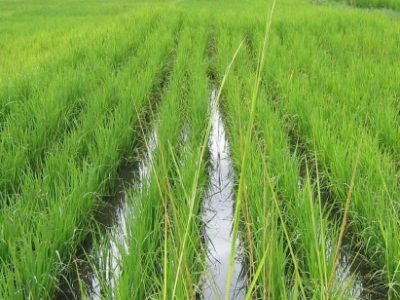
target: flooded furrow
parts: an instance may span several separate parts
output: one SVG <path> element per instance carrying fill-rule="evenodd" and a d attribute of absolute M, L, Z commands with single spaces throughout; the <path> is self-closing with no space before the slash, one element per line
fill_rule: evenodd
<path fill-rule="evenodd" d="M 334 284 L 333 288 L 339 291 L 348 291 L 347 295 L 348 299 L 362 299 L 367 300 L 372 299 L 370 292 L 371 288 L 360 271 L 363 269 L 363 264 L 360 259 L 351 246 L 351 237 L 346 233 L 343 243 L 338 254 L 338 262 L 334 273 L 335 279 L 333 280 Z M 308 178 L 314 183 L 318 180 L 323 180 L 320 184 L 321 189 L 320 192 L 320 205 L 325 206 L 329 206 L 336 202 L 335 197 L 329 187 L 330 183 L 320 177 L 317 173 L 316 161 L 311 156 L 301 140 L 297 135 L 290 131 L 289 136 L 291 152 L 299 157 L 303 157 L 300 161 L 300 169 L 298 181 L 298 188 L 303 189 Z M 333 244 L 332 240 L 328 239 L 325 245 L 326 252 L 325 256 L 327 262 L 335 252 L 336 244 Z M 332 206 L 328 215 L 329 219 L 341 220 L 342 216 L 339 207 Z M 315 192 L 315 199 L 319 198 L 317 190 Z"/>
<path fill-rule="evenodd" d="M 352 267 L 353 263 L 350 258 L 343 249 L 341 252 L 339 259 L 338 266 L 335 273 L 336 278 L 335 282 L 339 283 L 340 286 L 333 287 L 339 290 L 349 290 L 349 295 L 350 299 L 369 299 L 365 293 L 363 283 L 360 277 L 353 271 Z"/>
<path fill-rule="evenodd" d="M 371 300 L 374 299 L 388 299 L 388 291 L 383 281 L 382 274 L 370 267 L 368 259 L 365 253 L 362 249 L 356 249 L 351 241 L 352 235 L 346 232 L 344 239 L 344 242 L 342 246 L 340 259 L 336 276 L 341 279 L 344 276 L 348 278 L 352 277 L 353 281 L 352 292 L 353 299 Z"/>
<path fill-rule="evenodd" d="M 115 212 L 115 220 L 113 225 L 110 229 L 108 234 L 101 240 L 92 257 L 96 259 L 94 269 L 90 277 L 89 289 L 88 294 L 88 298 L 93 300 L 102 299 L 106 294 L 108 299 L 115 299 L 115 288 L 121 272 L 121 268 L 120 264 L 122 257 L 122 253 L 128 251 L 128 225 L 134 217 L 133 205 L 132 201 L 135 201 L 135 195 L 142 192 L 145 187 L 149 184 L 149 178 L 151 171 L 153 154 L 157 146 L 157 131 L 154 127 L 145 142 L 145 149 L 140 158 L 137 164 L 136 174 L 131 181 L 129 188 L 124 190 L 120 196 L 119 204 Z"/>
<path fill-rule="evenodd" d="M 243 254 L 240 246 L 239 239 L 234 241 L 232 235 L 234 208 L 234 186 L 233 165 L 224 126 L 218 106 L 217 99 L 217 91 L 215 88 L 212 92 L 210 102 L 212 123 L 212 127 L 209 139 L 210 160 L 209 175 L 210 182 L 202 206 L 202 219 L 204 223 L 204 232 L 207 255 L 206 269 L 203 281 L 203 299 L 224 299 L 225 295 L 231 248 L 232 243 L 236 243 L 236 254 L 230 291 L 231 299 L 243 299 L 245 294 L 245 284 L 241 275 Z"/>
<path fill-rule="evenodd" d="M 63 277 L 54 299 L 114 299 L 117 282 L 121 272 L 121 264 L 122 254 L 128 250 L 128 224 L 134 216 L 133 203 L 137 194 L 143 191 L 148 183 L 152 165 L 152 158 L 157 145 L 157 130 L 155 126 L 142 143 L 142 149 L 136 154 L 136 158 L 122 166 L 119 171 L 119 176 L 115 194 L 105 196 L 103 200 L 95 210 L 95 217 L 97 230 L 87 236 L 76 256 L 72 269 Z"/>

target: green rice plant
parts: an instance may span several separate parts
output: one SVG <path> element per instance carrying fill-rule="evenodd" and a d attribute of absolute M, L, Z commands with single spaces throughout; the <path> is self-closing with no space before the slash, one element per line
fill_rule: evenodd
<path fill-rule="evenodd" d="M 395 79 L 399 76 L 399 66 L 397 58 L 399 47 L 399 39 L 396 33 L 400 27 L 387 18 L 378 18 L 376 14 L 372 16 L 363 12 L 345 11 L 342 20 L 337 18 L 338 8 L 334 7 L 323 10 L 331 22 L 326 22 L 324 30 L 315 30 L 318 26 L 318 19 L 311 25 L 303 26 L 314 33 L 308 36 L 308 47 L 317 58 L 314 62 L 315 67 L 311 66 L 314 77 L 320 79 L 314 81 L 313 85 L 324 91 L 325 95 L 335 112 L 339 112 L 344 109 L 350 113 L 361 126 L 366 126 L 371 135 L 377 137 L 383 152 L 388 151 L 394 156 L 394 164 L 398 159 L 399 146 L 396 138 L 399 134 L 399 128 L 396 111 L 398 104 L 397 98 L 398 90 Z M 278 33 L 280 38 L 285 40 L 284 44 L 287 45 L 292 36 L 287 26 Z M 380 47 L 382 40 L 387 41 L 384 48 Z M 361 22 L 364 30 L 359 30 Z M 302 63 L 305 67 L 306 57 Z M 307 62 L 312 62 L 311 57 Z M 365 61 L 371 62 L 366 65 Z"/>
<path fill-rule="evenodd" d="M 285 264 L 286 260 L 282 236 L 277 226 L 278 218 L 272 202 L 262 201 L 270 192 L 269 187 L 265 186 L 264 182 L 266 174 L 264 170 L 262 157 L 254 153 L 259 153 L 259 145 L 253 141 L 247 144 L 249 154 L 247 164 L 241 165 L 244 148 L 246 132 L 246 127 L 249 121 L 249 109 L 244 109 L 242 96 L 248 98 L 251 87 L 251 79 L 247 79 L 245 84 L 241 83 L 243 71 L 251 68 L 243 53 L 240 52 L 232 74 L 226 82 L 226 89 L 223 94 L 222 109 L 227 120 L 228 130 L 232 148 L 232 156 L 237 177 L 242 176 L 246 187 L 243 198 L 243 205 L 244 225 L 240 236 L 245 242 L 247 251 L 246 256 L 248 261 L 247 268 L 250 274 L 256 274 L 256 268 L 260 270 L 257 281 L 257 286 L 250 284 L 248 295 L 258 295 L 262 298 L 274 298 L 285 297 L 287 289 L 287 283 L 285 279 Z M 219 24 L 217 52 L 217 69 L 220 75 L 223 67 L 229 59 L 229 55 L 237 46 L 243 38 L 243 33 L 240 27 L 241 23 L 237 26 L 232 26 L 236 20 L 230 19 L 228 25 L 223 23 Z M 256 211 L 263 218 L 258 217 L 265 231 L 263 232 L 258 231 L 257 235 L 260 239 L 255 238 L 253 224 L 249 222 L 249 199 L 259 204 Z M 256 261 L 254 249 L 260 249 L 261 257 Z M 254 243 L 260 243 L 259 247 L 254 247 Z M 232 291 L 227 291 L 225 295 L 229 295 Z M 254 278 L 250 275 L 249 282 Z M 269 240 L 269 236 L 274 237 Z M 249 104 L 245 103 L 247 108 Z"/>
<path fill-rule="evenodd" d="M 169 159 L 164 160 L 164 156 L 170 157 L 169 147 L 175 148 L 179 142 L 179 135 L 181 128 L 181 115 L 176 113 L 182 110 L 185 89 L 181 87 L 186 85 L 185 80 L 186 52 L 190 40 L 187 33 L 188 29 L 184 24 L 177 48 L 175 62 L 166 91 L 162 94 L 156 121 L 157 133 L 157 147 L 152 159 L 152 169 L 148 184 L 133 204 L 134 217 L 128 225 L 129 229 L 128 243 L 129 249 L 122 259 L 122 273 L 118 283 L 117 292 L 117 297 L 121 299 L 131 296 L 135 298 L 143 298 L 159 293 L 162 288 L 161 277 L 162 252 L 165 216 L 165 203 L 169 188 L 168 177 L 170 170 L 164 165 L 164 161 L 172 163 Z M 126 266 L 135 266 L 135 272 L 124 268 Z"/>
<path fill-rule="evenodd" d="M 80 126 L 81 120 L 80 115 L 86 116 L 84 112 L 87 105 L 99 98 L 103 92 L 99 87 L 112 77 L 120 70 L 124 55 L 128 57 L 135 52 L 134 48 L 139 46 L 145 36 L 144 32 L 152 25 L 147 22 L 135 28 L 135 32 L 127 28 L 121 32 L 121 36 L 114 38 L 115 43 L 108 46 L 99 51 L 94 47 L 85 53 L 88 59 L 77 66 L 73 63 L 60 71 L 51 75 L 53 78 L 48 88 L 29 99 L 20 103 L 20 106 L 6 124 L 1 136 L 1 146 L 0 157 L 4 162 L 0 177 L 0 186 L 5 193 L 1 195 L 5 197 L 10 194 L 19 192 L 21 180 L 27 171 L 39 176 L 47 153 L 70 133 Z M 119 41 L 122 36 L 125 40 L 129 31 L 135 38 L 125 45 Z M 120 49 L 116 51 L 116 45 L 121 45 Z"/>
<path fill-rule="evenodd" d="M 169 236 L 169 248 L 165 249 L 168 253 L 168 257 L 165 257 L 164 265 L 168 267 L 167 274 L 170 274 L 171 281 L 163 291 L 163 299 L 173 299 L 194 298 L 198 292 L 198 284 L 203 266 L 204 258 L 199 248 L 202 239 L 202 235 L 199 216 L 202 198 L 204 194 L 206 179 L 205 151 L 206 145 L 204 141 L 208 139 L 209 132 L 207 128 L 209 111 L 209 86 L 207 76 L 207 65 L 205 59 L 209 22 L 206 15 L 196 16 L 195 22 L 191 22 L 190 27 L 197 28 L 196 32 L 191 32 L 191 40 L 196 42 L 196 48 L 192 52 L 193 61 L 188 76 L 190 88 L 188 98 L 187 124 L 184 129 L 187 134 L 187 139 L 182 142 L 185 143 L 184 152 L 181 157 L 175 155 L 176 171 L 176 177 L 172 179 L 172 185 L 175 189 L 174 203 L 171 203 L 171 222 Z"/>
<path fill-rule="evenodd" d="M 29 178 L 24 185 L 27 192 L 23 194 L 17 204 L 4 210 L 1 221 L 2 231 L 2 261 L 0 285 L 2 295 L 16 299 L 50 297 L 56 287 L 63 263 L 68 262 L 76 246 L 82 241 L 94 204 L 113 182 L 121 158 L 132 146 L 132 138 L 134 134 L 129 128 L 134 127 L 140 112 L 144 110 L 154 84 L 158 83 L 157 75 L 162 71 L 162 62 L 166 61 L 173 42 L 173 29 L 178 19 L 172 18 L 165 22 L 172 25 L 158 31 L 142 45 L 136 56 L 118 82 L 118 103 L 112 114 L 108 116 L 105 123 L 93 128 L 93 140 L 88 140 L 87 149 L 87 158 L 81 161 L 74 162 L 76 151 L 80 149 L 82 136 L 77 138 L 71 137 L 71 143 L 67 143 L 61 151 L 52 153 L 48 158 L 43 173 L 43 178 Z M 138 78 L 135 84 L 126 85 L 133 78 Z M 17 226 L 12 226 L 8 220 L 12 220 Z M 142 59 L 150 54 L 149 60 Z"/>
<path fill-rule="evenodd" d="M 311 181 L 308 169 L 311 165 L 296 147 L 293 153 L 290 149 L 290 141 L 284 129 L 283 123 L 279 120 L 279 116 L 272 109 L 267 95 L 261 90 L 261 99 L 257 110 L 256 125 L 264 145 L 263 152 L 267 162 L 264 168 L 268 170 L 270 178 L 276 192 L 276 197 L 281 200 L 280 208 L 282 212 L 282 219 L 287 225 L 289 237 L 297 257 L 290 256 L 290 260 L 297 259 L 300 276 L 307 298 L 318 299 L 349 299 L 356 296 L 352 294 L 355 277 L 346 278 L 345 274 L 337 276 L 337 259 L 334 249 L 340 242 L 339 233 L 339 223 L 331 219 L 331 204 L 325 202 L 322 198 L 321 186 L 318 169 L 313 171 L 314 177 Z M 253 213 L 253 220 L 256 220 L 257 213 Z M 334 289 L 330 289 L 330 285 L 334 285 Z M 349 268 L 349 265 L 341 267 Z"/>
<path fill-rule="evenodd" d="M 205 49 L 207 34 L 205 30 L 196 32 L 191 28 L 195 25 L 205 26 L 185 19 L 184 26 L 177 52 L 176 62 L 168 89 L 162 99 L 157 126 L 158 146 L 153 159 L 153 167 L 148 186 L 138 198 L 134 206 L 135 216 L 131 227 L 132 231 L 129 250 L 123 261 L 123 266 L 135 266 L 135 269 L 123 268 L 122 276 L 118 288 L 118 298 L 123 299 L 133 294 L 137 298 L 145 297 L 172 298 L 193 297 L 196 292 L 195 284 L 199 275 L 202 261 L 197 248 L 200 243 L 200 227 L 197 219 L 189 225 L 190 233 L 190 240 L 183 242 L 187 216 L 190 210 L 198 211 L 199 204 L 197 200 L 201 194 L 201 189 L 195 189 L 195 207 L 191 208 L 189 201 L 193 182 L 193 175 L 200 167 L 201 173 L 200 186 L 204 179 L 205 168 L 204 163 L 200 161 L 200 165 L 195 163 L 199 152 L 198 144 L 202 141 L 204 124 L 207 116 L 208 87 L 205 72 L 205 65 L 202 60 Z M 187 113 L 188 124 L 183 128 L 184 114 L 172 117 L 174 111 Z M 179 138 L 182 130 L 186 130 L 188 140 L 181 142 Z M 196 59 L 189 69 L 188 52 L 192 53 Z M 143 220 L 153 220 L 154 224 L 148 224 Z M 194 88 L 189 88 L 195 81 L 198 86 Z M 158 264 L 154 261 L 154 257 L 158 257 Z M 182 142 L 187 145 L 178 146 Z M 175 153 L 179 149 L 184 152 Z M 147 214 L 153 215 L 150 219 Z"/>
<path fill-rule="evenodd" d="M 226 96 L 228 103 L 226 107 L 233 142 L 233 155 L 237 164 L 237 176 L 244 176 L 246 191 L 244 195 L 242 236 L 247 248 L 248 271 L 250 275 L 250 288 L 247 295 L 256 295 L 261 298 L 297 298 L 301 292 L 305 296 L 317 299 L 349 297 L 354 279 L 349 279 L 346 284 L 342 284 L 343 278 L 333 278 L 335 289 L 325 294 L 329 284 L 331 271 L 336 268 L 335 256 L 329 248 L 338 243 L 339 225 L 329 221 L 329 207 L 325 207 L 321 202 L 319 186 L 313 187 L 307 179 L 303 189 L 299 187 L 300 173 L 300 162 L 289 151 L 289 141 L 277 116 L 271 109 L 263 88 L 257 105 L 253 129 L 254 141 L 247 146 L 251 154 L 245 168 L 240 168 L 241 155 L 243 154 L 245 130 L 250 118 L 249 111 L 243 110 L 243 106 L 250 107 L 250 93 L 254 76 L 254 67 L 250 64 L 251 58 L 246 56 L 237 63 L 241 67 L 236 80 L 230 84 L 228 79 Z M 272 252 L 265 229 L 269 229 L 268 234 L 280 236 L 279 243 L 274 246 L 277 251 Z M 288 225 L 273 229 L 278 220 Z M 290 256 L 286 255 L 283 247 L 286 241 Z M 277 204 L 271 198 L 275 199 L 282 198 L 282 204 Z M 292 281 L 288 267 L 294 267 Z M 318 191 L 318 202 L 314 196 L 314 190 Z M 281 278 L 286 276 L 290 279 L 282 282 Z M 265 263 L 269 253 L 271 262 Z M 277 209 L 273 215 L 270 210 L 273 208 Z M 257 178 L 265 180 L 258 183 Z M 275 218 L 275 223 L 268 219 Z M 269 271 L 275 267 L 273 274 Z M 259 216 L 270 216 L 263 219 Z M 261 142 L 262 146 L 256 146 Z M 269 252 L 274 253 L 273 257 Z"/>
<path fill-rule="evenodd" d="M 314 5 L 320 1 L 289 0 L 269 1 L 132 1 L 48 1 L 0 1 L 0 198 L 0 295 L 6 299 L 45 299 L 54 297 L 62 277 L 76 267 L 75 254 L 93 227 L 96 208 L 115 187 L 120 165 L 139 145 L 141 122 L 154 102 L 160 102 L 155 119 L 147 121 L 157 128 L 157 148 L 151 158 L 152 168 L 145 186 L 130 189 L 128 202 L 133 212 L 127 220 L 129 248 L 120 247 L 119 270 L 109 269 L 108 261 L 90 256 L 109 251 L 101 246 L 113 243 L 112 236 L 105 234 L 104 239 L 87 258 L 99 280 L 101 298 L 129 299 L 134 298 L 193 299 L 202 295 L 202 278 L 207 268 L 200 208 L 207 184 L 207 143 L 211 128 L 209 101 L 210 90 L 219 85 L 218 99 L 228 131 L 236 181 L 233 238 L 225 299 L 235 297 L 230 289 L 238 239 L 244 250 L 245 299 L 349 299 L 358 297 L 360 281 L 364 290 L 371 289 L 371 297 L 399 298 L 400 266 L 398 162 L 399 157 L 398 90 L 400 29 L 395 10 L 400 9 L 394 0 L 348 0 L 345 5 Z M 365 256 L 360 262 L 371 274 L 358 274 L 359 269 L 346 270 L 353 262 L 340 263 L 348 246 Z M 78 271 L 81 297 L 90 297 L 90 287 Z M 266 18 L 270 4 L 275 15 Z M 383 9 L 355 9 L 348 6 Z"/>
<path fill-rule="evenodd" d="M 102 55 L 102 60 L 109 62 L 112 66 L 113 60 L 117 63 L 119 58 L 123 57 L 124 53 L 131 42 L 130 39 L 126 39 L 127 35 L 118 35 L 124 31 L 123 21 L 115 21 L 94 29 L 92 28 L 82 28 L 76 32 L 71 32 L 62 39 L 58 44 L 62 48 L 58 51 L 51 49 L 51 56 L 47 56 L 45 60 L 40 60 L 36 58 L 44 51 L 38 46 L 34 46 L 26 47 L 26 35 L 21 41 L 22 45 L 10 43 L 6 45 L 15 51 L 8 50 L 12 54 L 22 58 L 24 66 L 21 71 L 17 69 L 17 63 L 13 57 L 8 57 L 6 53 L 3 55 L 4 61 L 12 63 L 11 70 L 3 69 L 0 78 L 0 89 L 2 97 L 0 99 L 0 110 L 2 118 L 2 124 L 5 120 L 7 115 L 22 109 L 21 103 L 35 97 L 40 98 L 46 97 L 46 90 L 51 88 L 50 83 L 56 74 L 60 75 L 65 71 L 64 78 L 71 74 L 67 72 L 93 72 L 100 68 L 95 64 L 100 61 L 93 58 L 97 55 Z M 56 39 L 52 36 L 40 35 L 33 38 L 33 44 L 50 43 L 55 43 Z M 19 50 L 24 46 L 34 53 L 28 55 Z M 31 67 L 27 62 L 29 55 L 33 57 L 34 63 Z M 103 47 L 96 47 L 100 40 L 104 44 Z M 1 39 L 7 41 L 7 35 Z M 121 47 L 115 47 L 118 43 Z M 84 67 L 89 69 L 78 69 Z M 11 37 L 15 40 L 15 35 Z M 45 24 L 48 26 L 52 24 Z"/>
<path fill-rule="evenodd" d="M 321 24 L 301 28 L 310 34 L 306 36 L 290 35 L 291 30 L 285 29 L 286 36 L 281 34 L 274 44 L 276 48 L 269 58 L 271 62 L 276 61 L 276 57 L 286 57 L 287 61 L 296 62 L 286 66 L 274 64 L 275 70 L 265 78 L 272 78 L 275 95 L 275 104 L 280 110 L 296 134 L 306 141 L 307 146 L 318 153 L 321 169 L 328 181 L 331 189 L 338 198 L 338 202 L 343 208 L 358 147 L 361 140 L 360 166 L 355 180 L 349 216 L 352 230 L 362 242 L 361 243 L 369 257 L 367 264 L 371 266 L 385 283 L 389 291 L 389 297 L 396 297 L 398 269 L 398 240 L 395 235 L 397 223 L 391 216 L 396 213 L 398 188 L 396 181 L 396 172 L 389 156 L 381 151 L 376 137 L 380 130 L 375 122 L 371 122 L 375 134 L 369 134 L 362 121 L 366 115 L 342 102 L 332 101 L 332 88 L 340 87 L 343 83 L 350 90 L 354 91 L 355 82 L 350 86 L 344 80 L 334 85 L 326 67 L 330 58 L 322 49 L 330 44 L 330 35 L 324 35 L 324 30 L 320 29 L 316 32 L 315 28 L 322 27 L 322 21 L 325 29 L 341 25 L 333 12 L 329 11 L 331 18 L 320 19 L 316 17 L 311 23 Z M 289 50 L 292 42 L 297 46 L 307 50 L 298 55 Z M 352 27 L 353 36 L 363 36 L 363 31 L 356 27 Z M 342 57 L 343 61 L 352 59 L 348 55 Z M 364 104 L 359 101 L 358 108 L 364 109 Z M 325 78 L 319 74 L 328 74 Z M 311 62 L 310 57 L 317 58 Z M 369 22 L 360 16 L 364 22 Z M 325 83 L 331 85 L 328 89 Z M 370 20 L 375 24 L 377 20 Z M 351 97 L 358 97 L 357 93 Z M 373 117 L 372 111 L 368 113 Z"/>

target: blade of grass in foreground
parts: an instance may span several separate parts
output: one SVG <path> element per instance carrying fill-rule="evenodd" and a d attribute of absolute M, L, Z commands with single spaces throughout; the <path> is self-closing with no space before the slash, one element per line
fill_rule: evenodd
<path fill-rule="evenodd" d="M 176 60 L 171 76 L 171 80 L 165 93 L 161 98 L 161 104 L 157 115 L 159 132 L 157 142 L 158 146 L 152 158 L 152 168 L 148 185 L 138 195 L 133 207 L 135 214 L 129 225 L 128 250 L 122 257 L 122 271 L 117 288 L 117 299 L 133 298 L 142 299 L 158 295 L 162 298 L 163 291 L 168 283 L 168 274 L 163 263 L 163 255 L 168 255 L 168 252 L 163 252 L 163 248 L 168 239 L 168 234 L 169 219 L 167 207 L 171 194 L 169 179 L 173 174 L 173 158 L 169 148 L 178 149 L 182 115 L 175 113 L 186 109 L 187 104 L 185 100 L 187 95 L 185 89 L 188 84 L 186 80 L 186 71 L 188 67 L 187 54 L 190 48 L 191 38 L 189 27 L 184 19 L 182 32 L 178 44 Z"/>
<path fill-rule="evenodd" d="M 251 71 L 248 59 L 243 51 L 238 57 L 237 67 L 227 81 L 222 103 L 223 115 L 226 119 L 229 137 L 231 141 L 233 162 L 237 176 L 242 176 L 246 186 L 243 210 L 244 223 L 241 227 L 241 238 L 244 242 L 247 274 L 249 282 L 252 282 L 254 274 L 252 270 L 256 267 L 254 249 L 259 249 L 263 257 L 268 257 L 268 260 L 260 258 L 259 263 L 264 262 L 261 274 L 256 287 L 250 284 L 248 294 L 265 299 L 277 299 L 284 298 L 287 290 L 285 276 L 285 265 L 286 257 L 281 234 L 278 227 L 278 216 L 270 197 L 269 187 L 265 185 L 266 175 L 260 149 L 257 143 L 248 144 L 249 157 L 246 165 L 241 166 L 246 126 L 248 124 L 249 112 L 248 94 L 251 89 L 251 78 L 239 73 L 239 70 L 246 70 L 247 66 Z M 241 35 L 241 28 L 237 25 L 236 31 L 232 30 L 222 29 L 219 35 L 218 46 L 219 70 L 221 70 L 225 60 L 229 59 L 225 53 L 229 53 L 229 49 L 234 46 Z M 248 205 L 247 198 L 256 206 L 258 215 L 254 220 L 259 220 L 262 229 L 256 231 L 257 235 L 253 237 L 253 227 L 249 227 Z M 254 247 L 257 242 L 261 244 L 256 248 Z M 232 24 L 236 23 L 231 19 Z"/>
<path fill-rule="evenodd" d="M 245 124 L 244 137 L 242 152 L 240 163 L 240 172 L 238 175 L 238 187 L 233 227 L 233 241 L 237 239 L 238 235 L 242 204 L 244 197 L 245 186 L 244 181 L 245 176 L 242 172 L 244 168 L 248 163 L 249 148 L 252 146 L 252 131 L 254 126 L 255 112 L 257 101 L 259 87 L 261 79 L 262 70 L 270 30 L 272 22 L 272 18 L 275 8 L 276 1 L 274 0 L 270 12 L 269 17 L 266 19 L 265 34 L 259 58 L 259 62 L 253 87 L 250 98 L 250 111 L 249 118 Z M 233 269 L 235 254 L 235 246 L 232 242 L 231 248 L 230 261 L 230 266 L 227 277 L 227 281 L 225 297 L 226 300 L 230 299 L 230 292 L 229 288 L 232 278 Z M 299 276 L 298 271 L 298 267 L 295 261 L 295 273 L 298 278 Z M 303 295 L 305 294 L 300 281 L 300 289 Z M 245 210 L 246 212 L 246 203 L 244 203 Z M 290 248 L 292 256 L 293 256 L 292 249 Z"/>

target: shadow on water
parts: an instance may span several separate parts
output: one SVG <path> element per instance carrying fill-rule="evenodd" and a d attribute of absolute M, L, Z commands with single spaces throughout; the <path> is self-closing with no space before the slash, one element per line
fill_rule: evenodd
<path fill-rule="evenodd" d="M 89 298 L 94 299 L 101 299 L 101 296 L 109 295 L 109 298 L 115 298 L 115 290 L 121 271 L 120 262 L 122 258 L 122 251 L 128 252 L 128 225 L 127 220 L 131 220 L 134 216 L 131 199 L 132 195 L 129 190 L 141 192 L 148 183 L 152 165 L 152 160 L 153 154 L 157 146 L 157 132 L 154 128 L 145 143 L 145 151 L 138 162 L 135 176 L 131 177 L 131 182 L 129 187 L 122 192 L 120 204 L 116 209 L 114 226 L 110 230 L 109 234 L 106 238 L 102 239 L 92 256 L 96 259 L 95 266 L 96 272 L 92 272 L 90 280 L 90 287 Z"/>
<path fill-rule="evenodd" d="M 109 299 L 115 298 L 115 289 L 121 270 L 120 263 L 123 251 L 128 251 L 128 236 L 127 221 L 133 217 L 133 211 L 130 191 L 142 191 L 148 182 L 152 164 L 152 156 L 157 144 L 157 130 L 153 128 L 143 144 L 134 159 L 122 165 L 118 172 L 119 176 L 114 193 L 103 197 L 95 210 L 94 218 L 97 229 L 87 235 L 76 255 L 76 259 L 69 266 L 61 280 L 55 299 L 101 299 L 105 297 Z"/>
<path fill-rule="evenodd" d="M 354 241 L 357 235 L 350 227 L 346 229 L 339 255 L 338 264 L 335 273 L 335 288 L 339 291 L 347 290 L 349 292 L 346 296 L 350 299 L 371 300 L 387 299 L 387 291 L 383 285 L 383 281 L 379 273 L 371 267 L 368 258 L 365 257 L 365 250 L 357 245 Z M 340 206 L 338 206 L 339 201 L 334 193 L 331 189 L 329 179 L 322 177 L 316 173 L 317 166 L 317 162 L 304 143 L 294 131 L 289 130 L 290 149 L 292 153 L 302 158 L 300 166 L 300 176 L 298 180 L 298 186 L 301 190 L 308 175 L 314 183 L 319 177 L 320 183 L 320 191 L 321 203 L 327 210 L 329 219 L 334 220 L 339 224 L 342 222 L 343 212 Z M 326 254 L 328 259 L 336 245 L 332 245 L 332 241 L 328 240 L 326 244 L 327 253 Z M 318 194 L 315 190 L 315 198 L 318 199 Z"/>
<path fill-rule="evenodd" d="M 94 218 L 97 228 L 92 230 L 85 238 L 78 250 L 73 261 L 66 265 L 67 269 L 63 270 L 58 289 L 54 299 L 80 299 L 84 298 L 81 284 L 84 283 L 87 287 L 91 287 L 91 279 L 92 275 L 95 271 L 90 261 L 95 254 L 92 253 L 96 240 L 100 240 L 101 236 L 107 234 L 113 230 L 114 225 L 118 223 L 120 212 L 125 200 L 125 191 L 131 180 L 134 176 L 134 172 L 137 168 L 137 162 L 134 159 L 125 161 L 119 169 L 117 183 L 113 193 L 103 196 L 94 209 Z"/>
<path fill-rule="evenodd" d="M 233 167 L 229 152 L 229 145 L 216 98 L 218 90 L 214 89 L 211 95 L 210 107 L 211 107 L 212 128 L 209 140 L 210 158 L 210 162 L 209 175 L 210 181 L 202 207 L 202 219 L 205 225 L 204 230 L 205 242 L 207 250 L 207 256 L 206 269 L 203 279 L 203 288 L 202 295 L 204 299 L 224 299 L 225 297 L 227 274 L 228 274 L 231 246 L 232 242 L 236 244 L 236 256 L 233 271 L 233 279 L 230 288 L 231 299 L 243 299 L 245 295 L 245 283 L 241 275 L 243 254 L 238 240 L 232 241 L 232 234 L 234 207 L 234 184 Z"/>
<path fill-rule="evenodd" d="M 388 299 L 388 289 L 384 282 L 384 273 L 372 267 L 370 263 L 371 257 L 366 256 L 366 251 L 362 245 L 357 245 L 352 239 L 356 235 L 351 229 L 345 233 L 344 244 L 342 247 L 341 265 L 356 276 L 354 287 L 358 289 L 357 299 L 370 300 L 379 300 Z"/>

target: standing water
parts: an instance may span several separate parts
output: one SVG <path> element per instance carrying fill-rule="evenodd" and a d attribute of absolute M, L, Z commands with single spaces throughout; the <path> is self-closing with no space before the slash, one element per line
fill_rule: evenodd
<path fill-rule="evenodd" d="M 204 277 L 203 290 L 203 295 L 204 299 L 225 299 L 225 295 L 229 266 L 231 247 L 232 243 L 236 243 L 236 254 L 230 291 L 230 299 L 243 299 L 245 294 L 244 287 L 244 282 L 241 276 L 242 263 L 237 259 L 243 257 L 238 240 L 234 241 L 232 236 L 234 205 L 234 188 L 233 167 L 229 152 L 229 146 L 217 101 L 217 89 L 212 90 L 210 105 L 211 107 L 212 128 L 209 140 L 210 158 L 211 166 L 209 172 L 210 183 L 202 207 L 202 219 L 205 225 L 204 232 L 208 251 L 206 269 Z"/>
<path fill-rule="evenodd" d="M 89 298 L 95 300 L 102 299 L 106 294 L 114 300 L 116 284 L 121 272 L 120 263 L 122 258 L 121 251 L 128 251 L 128 235 L 127 222 L 133 218 L 132 203 L 129 199 L 133 195 L 128 192 L 124 191 L 121 196 L 120 204 L 116 211 L 115 222 L 108 235 L 104 240 L 100 241 L 100 244 L 92 256 L 96 258 L 95 266 L 90 281 L 90 285 Z M 148 185 L 149 178 L 152 166 L 152 160 L 153 154 L 157 146 L 157 136 L 156 129 L 153 129 L 145 144 L 146 148 L 138 164 L 138 178 L 132 184 L 131 190 L 136 190 L 140 192 Z"/>

